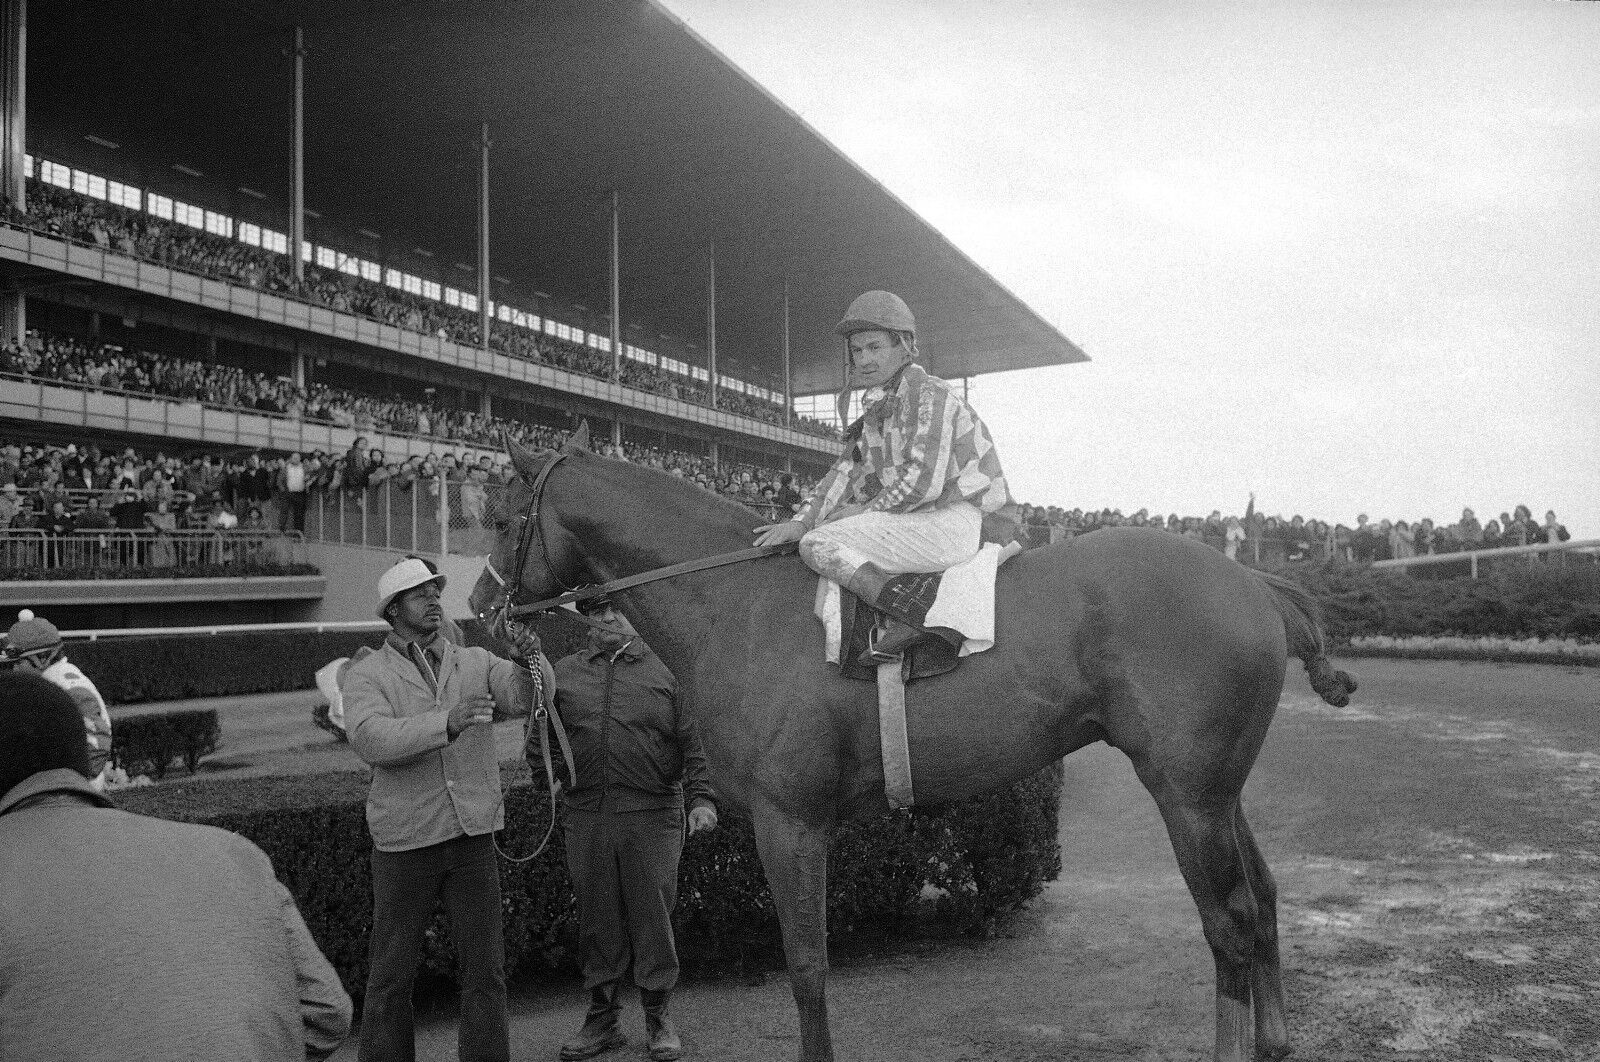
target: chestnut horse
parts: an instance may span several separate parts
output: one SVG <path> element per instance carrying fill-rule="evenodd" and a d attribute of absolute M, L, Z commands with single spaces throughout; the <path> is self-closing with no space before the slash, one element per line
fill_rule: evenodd
<path fill-rule="evenodd" d="M 1216 1062 L 1244 1062 L 1251 1055 L 1278 1059 L 1289 1052 L 1280 979 L 1275 886 L 1241 810 L 1240 795 L 1280 697 L 1289 652 L 1303 660 L 1315 688 L 1332 703 L 1346 702 L 1355 682 L 1328 666 L 1315 603 L 1293 583 L 1248 569 L 1198 541 L 1155 529 L 1112 528 L 1020 554 L 999 569 L 995 648 L 967 658 L 949 675 L 913 683 L 906 692 L 914 792 L 923 803 L 944 803 L 1017 781 L 1091 742 L 1103 741 L 1125 752 L 1160 810 L 1216 963 Z M 621 609 L 676 676 L 697 719 L 719 794 L 753 818 L 760 857 L 776 903 L 800 1026 L 801 1062 L 833 1059 L 826 1005 L 826 866 L 830 829 L 839 819 L 886 812 L 875 684 L 843 679 L 825 657 L 813 605 L 817 577 L 794 555 L 767 557 L 636 586 L 617 595 Z M 580 584 L 605 582 L 701 557 L 749 548 L 757 519 L 749 509 L 661 471 L 601 457 L 570 443 L 535 493 L 540 474 L 559 455 L 510 447 L 518 473 L 496 508 L 493 565 L 521 600 L 543 599 Z M 488 569 L 472 591 L 471 607 L 488 620 L 508 602 Z M 533 548 L 518 549 L 524 527 Z"/>

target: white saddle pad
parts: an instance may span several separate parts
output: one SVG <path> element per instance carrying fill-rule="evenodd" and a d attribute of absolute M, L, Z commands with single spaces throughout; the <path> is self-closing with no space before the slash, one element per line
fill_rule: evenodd
<path fill-rule="evenodd" d="M 994 644 L 995 584 L 999 565 L 1022 550 L 1015 543 L 1004 547 L 991 543 L 982 546 L 972 558 L 945 570 L 934 604 L 927 615 L 926 626 L 948 627 L 961 633 L 964 640 L 960 653 L 962 657 L 990 649 Z M 827 661 L 839 663 L 842 626 L 840 586 L 820 576 L 813 610 L 824 625 Z"/>

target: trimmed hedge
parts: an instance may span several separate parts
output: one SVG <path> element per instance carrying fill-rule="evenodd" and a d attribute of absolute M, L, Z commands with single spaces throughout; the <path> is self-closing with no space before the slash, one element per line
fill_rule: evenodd
<path fill-rule="evenodd" d="M 315 672 L 335 658 L 352 655 L 359 646 L 380 647 L 385 632 L 378 630 L 363 632 L 265 632 L 207 635 L 182 635 L 115 638 L 68 644 L 68 656 L 94 681 L 109 704 L 124 704 L 312 689 L 315 685 Z M 570 620 L 541 618 L 534 623 L 552 660 L 581 646 L 585 628 Z M 468 644 L 487 644 L 481 624 L 472 619 L 461 625 Z"/>
<path fill-rule="evenodd" d="M 5 582 L 24 582 L 54 580 L 65 581 L 100 581 L 142 579 L 182 579 L 320 575 L 320 570 L 315 565 L 300 563 L 283 564 L 262 562 L 253 563 L 154 566 L 92 567 L 54 567 L 32 566 L 10 568 L 5 571 Z"/>
<path fill-rule="evenodd" d="M 192 775 L 203 757 L 216 749 L 220 736 L 218 714 L 214 709 L 201 710 L 185 710 L 119 717 L 113 728 L 112 761 L 131 777 L 143 774 L 162 779 L 174 759 L 181 759 Z"/>
<path fill-rule="evenodd" d="M 1482 578 L 1415 578 L 1397 570 L 1348 565 L 1286 567 L 1276 570 L 1311 590 L 1323 606 L 1328 633 L 1335 645 L 1346 645 L 1353 637 L 1384 635 L 1396 637 L 1461 635 L 1478 637 L 1555 638 L 1600 641 L 1600 566 L 1526 566 L 1519 570 L 1504 570 Z"/>
<path fill-rule="evenodd" d="M 830 942 L 845 951 L 907 937 L 928 917 L 946 931 L 981 935 L 1032 898 L 1061 870 L 1056 828 L 1062 775 L 1059 763 L 1007 789 L 943 807 L 896 812 L 839 827 L 833 842 L 829 880 Z M 205 822 L 240 833 L 261 846 L 296 899 L 312 932 L 350 991 L 359 994 L 365 985 L 371 916 L 370 841 L 364 817 L 367 771 L 160 787 L 119 793 L 117 802 L 128 810 L 185 821 Z M 717 830 L 688 840 L 680 868 L 680 897 L 674 920 L 682 960 L 688 969 L 703 971 L 778 967 L 783 964 L 776 915 L 759 863 L 749 820 L 727 813 Z M 576 914 L 559 834 L 539 857 L 522 864 L 500 861 L 508 975 L 576 970 Z M 499 844 L 514 857 L 529 853 L 548 825 L 548 796 L 521 765 L 505 768 L 507 825 Z M 428 934 L 427 970 L 450 979 L 455 965 L 446 922 L 440 912 Z"/>

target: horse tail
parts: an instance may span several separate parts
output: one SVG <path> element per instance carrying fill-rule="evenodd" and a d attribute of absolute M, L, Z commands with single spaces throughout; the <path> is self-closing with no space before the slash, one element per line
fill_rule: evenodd
<path fill-rule="evenodd" d="M 1357 681 L 1345 671 L 1334 668 L 1326 654 L 1326 641 L 1320 607 L 1314 597 L 1301 586 L 1287 579 L 1257 570 L 1251 570 L 1268 591 L 1283 624 L 1290 653 L 1303 661 L 1311 687 L 1325 702 L 1341 708 L 1349 703 L 1351 694 L 1357 689 Z"/>

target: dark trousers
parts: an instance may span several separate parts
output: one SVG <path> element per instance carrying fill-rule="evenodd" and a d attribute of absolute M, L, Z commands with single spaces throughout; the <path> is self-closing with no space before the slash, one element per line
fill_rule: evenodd
<path fill-rule="evenodd" d="M 415 1056 L 412 996 L 416 970 L 421 960 L 425 933 L 437 901 L 443 901 L 456 947 L 460 988 L 459 1062 L 506 1062 L 509 1056 L 509 1033 L 505 984 L 501 897 L 495 851 L 490 836 L 461 837 L 419 849 L 400 852 L 373 851 L 371 859 L 374 901 L 369 978 L 362 1010 L 359 1062 L 413 1062 Z"/>
<path fill-rule="evenodd" d="M 285 530 L 304 532 L 307 507 L 307 494 L 304 490 L 295 492 L 286 492 L 283 496 L 286 500 L 286 525 Z"/>
<path fill-rule="evenodd" d="M 626 978 L 631 967 L 634 983 L 643 990 L 662 991 L 675 987 L 679 969 L 671 925 L 683 839 L 684 811 L 679 808 L 619 813 L 565 810 L 565 849 L 580 918 L 580 954 L 586 988 Z"/>

